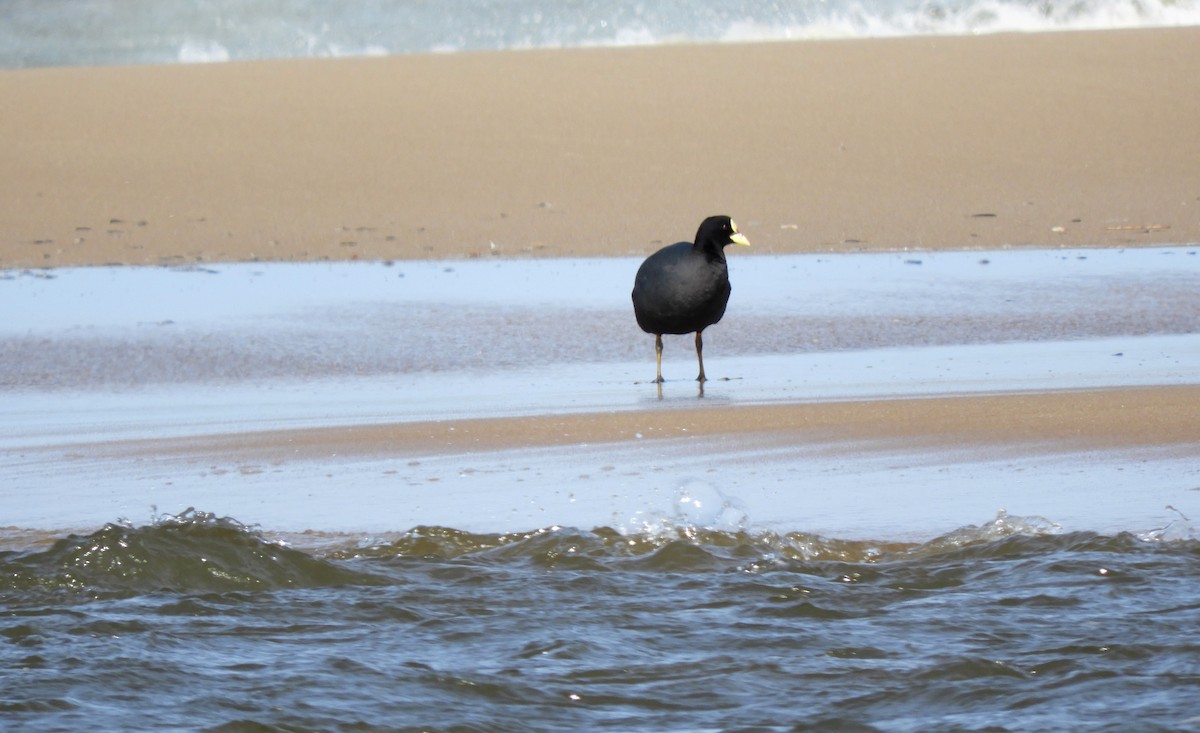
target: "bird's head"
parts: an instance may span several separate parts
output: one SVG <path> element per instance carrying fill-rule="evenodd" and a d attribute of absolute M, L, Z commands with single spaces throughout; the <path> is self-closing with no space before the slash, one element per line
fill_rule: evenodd
<path fill-rule="evenodd" d="M 702 222 L 696 234 L 695 245 L 699 247 L 714 246 L 719 251 L 728 244 L 737 244 L 750 247 L 750 242 L 743 234 L 739 233 L 737 226 L 730 217 L 722 215 L 709 217 Z"/>

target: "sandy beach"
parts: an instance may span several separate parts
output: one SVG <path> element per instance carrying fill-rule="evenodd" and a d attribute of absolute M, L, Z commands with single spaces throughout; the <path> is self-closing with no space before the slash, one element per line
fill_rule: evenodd
<path fill-rule="evenodd" d="M 0 182 L 0 269 L 357 260 L 380 261 L 638 256 L 690 235 L 707 213 L 729 212 L 754 244 L 749 257 L 763 254 L 1153 247 L 1200 243 L 1200 28 L 1183 29 L 551 51 L 0 72 L 3 178 Z M 700 436 L 712 442 L 841 446 L 885 443 L 915 451 L 970 449 L 984 454 L 1114 452 L 1135 462 L 1151 454 L 1186 460 L 1200 449 L 1196 381 L 1092 383 L 1020 389 L 1017 381 L 971 394 L 875 395 L 871 399 L 789 400 L 768 406 L 738 402 L 739 375 L 704 402 L 567 414 L 551 406 L 520 416 L 478 414 L 455 421 L 420 419 L 282 429 L 244 424 L 188 436 L 84 441 L 54 461 L 217 460 L 232 467 L 320 460 L 442 459 L 482 452 L 606 445 L 638 436 Z M 1195 301 L 1175 298 L 1170 333 L 1196 333 Z M 653 356 L 630 316 L 617 342 L 644 346 L 647 369 Z M 692 368 L 686 347 L 671 343 L 675 377 Z M 1178 369 L 1198 375 L 1194 346 L 1184 345 Z M 7 386 L 18 391 L 43 388 L 20 377 Z M 1190 274 L 1167 284 L 1187 294 Z M 1064 324 L 1058 340 L 1109 334 L 1074 334 Z M 719 337 L 704 356 L 720 359 Z"/>
<path fill-rule="evenodd" d="M 1193 81 L 1200 73 L 1200 28 L 617 49 L 599 49 L 112 68 L 0 71 L 2 157 L 0 267 L 45 267 L 102 263 L 146 264 L 227 261 L 638 254 L 691 235 L 702 216 L 718 211 L 733 214 L 761 252 L 1131 245 L 1200 242 L 1200 101 Z"/>

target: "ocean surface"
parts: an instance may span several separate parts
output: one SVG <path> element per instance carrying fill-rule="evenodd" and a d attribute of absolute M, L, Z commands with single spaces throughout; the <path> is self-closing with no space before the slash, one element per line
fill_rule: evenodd
<path fill-rule="evenodd" d="M 698 394 L 687 338 L 668 339 L 662 390 L 656 394 L 652 342 L 634 327 L 627 297 L 637 258 L 122 267 L 0 272 L 0 619 L 0 731 L 1200 731 L 1200 423 L 1197 444 L 1089 450 L 1018 444 L 959 450 L 878 444 L 820 446 L 678 438 L 430 454 L 313 455 L 256 463 L 198 449 L 208 437 L 285 429 L 682 407 L 1188 385 L 1200 379 L 1200 249 L 1172 248 L 730 257 L 734 294 L 725 321 L 706 331 L 706 366 L 713 380 Z"/>
<path fill-rule="evenodd" d="M 443 0 L 377 0 L 349 3 L 338 0 L 5 0 L 0 3 L 0 68 L 220 61 L 268 58 L 350 56 L 540 48 L 649 45 L 695 42 L 747 42 L 792 39 L 814 39 L 1200 25 L 1200 0 L 796 0 L 788 3 L 757 0 L 667 0 L 650 4 L 633 0 Z"/>
<path fill-rule="evenodd" d="M 271 540 L 231 519 L 193 511 L 143 524 L 113 523 L 86 534 L 46 538 L 43 548 L 0 555 L 0 726 L 9 731 L 149 730 L 288 731 L 1184 731 L 1200 729 L 1200 543 L 1184 525 L 1145 535 L 1066 533 L 1041 520 L 1004 516 L 918 544 L 839 541 L 809 534 L 711 531 L 682 523 L 649 534 L 557 527 L 502 534 L 475 534 L 439 527 L 418 527 L 387 540 L 305 550 Z"/>

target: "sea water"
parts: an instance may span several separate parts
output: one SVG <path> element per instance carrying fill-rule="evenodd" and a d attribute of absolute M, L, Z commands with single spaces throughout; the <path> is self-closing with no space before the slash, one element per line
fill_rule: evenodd
<path fill-rule="evenodd" d="M 1200 729 L 1200 541 L 1183 518 L 1148 534 L 1068 533 L 1039 518 L 1002 516 L 919 543 L 854 542 L 808 534 L 704 529 L 679 516 L 673 525 L 636 533 L 554 526 L 500 534 L 475 534 L 433 525 L 355 544 L 300 548 L 273 540 L 230 519 L 193 511 L 139 524 L 114 522 L 89 533 L 47 538 L 40 549 L 0 553 L 0 726 L 9 731 L 1054 731 L 1186 731 Z"/>
<path fill-rule="evenodd" d="M 223 61 L 268 58 L 350 56 L 540 48 L 647 45 L 693 42 L 746 42 L 789 39 L 811 39 L 1192 25 L 1200 24 L 1200 0 L 801 0 L 774 2 L 760 0 L 636 2 L 632 0 L 444 0 L 379 0 L 346 3 L 339 0 L 209 0 L 200 3 L 187 0 L 7 0 L 0 4 L 0 68 L 52 66 Z"/>

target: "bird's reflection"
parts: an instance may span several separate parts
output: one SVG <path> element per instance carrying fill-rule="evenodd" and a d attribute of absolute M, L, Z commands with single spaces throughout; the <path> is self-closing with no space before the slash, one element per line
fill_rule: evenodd
<path fill-rule="evenodd" d="M 697 399 L 703 399 L 705 396 L 705 381 L 697 381 Z M 664 401 L 663 382 L 655 382 L 657 394 L 657 401 Z"/>

